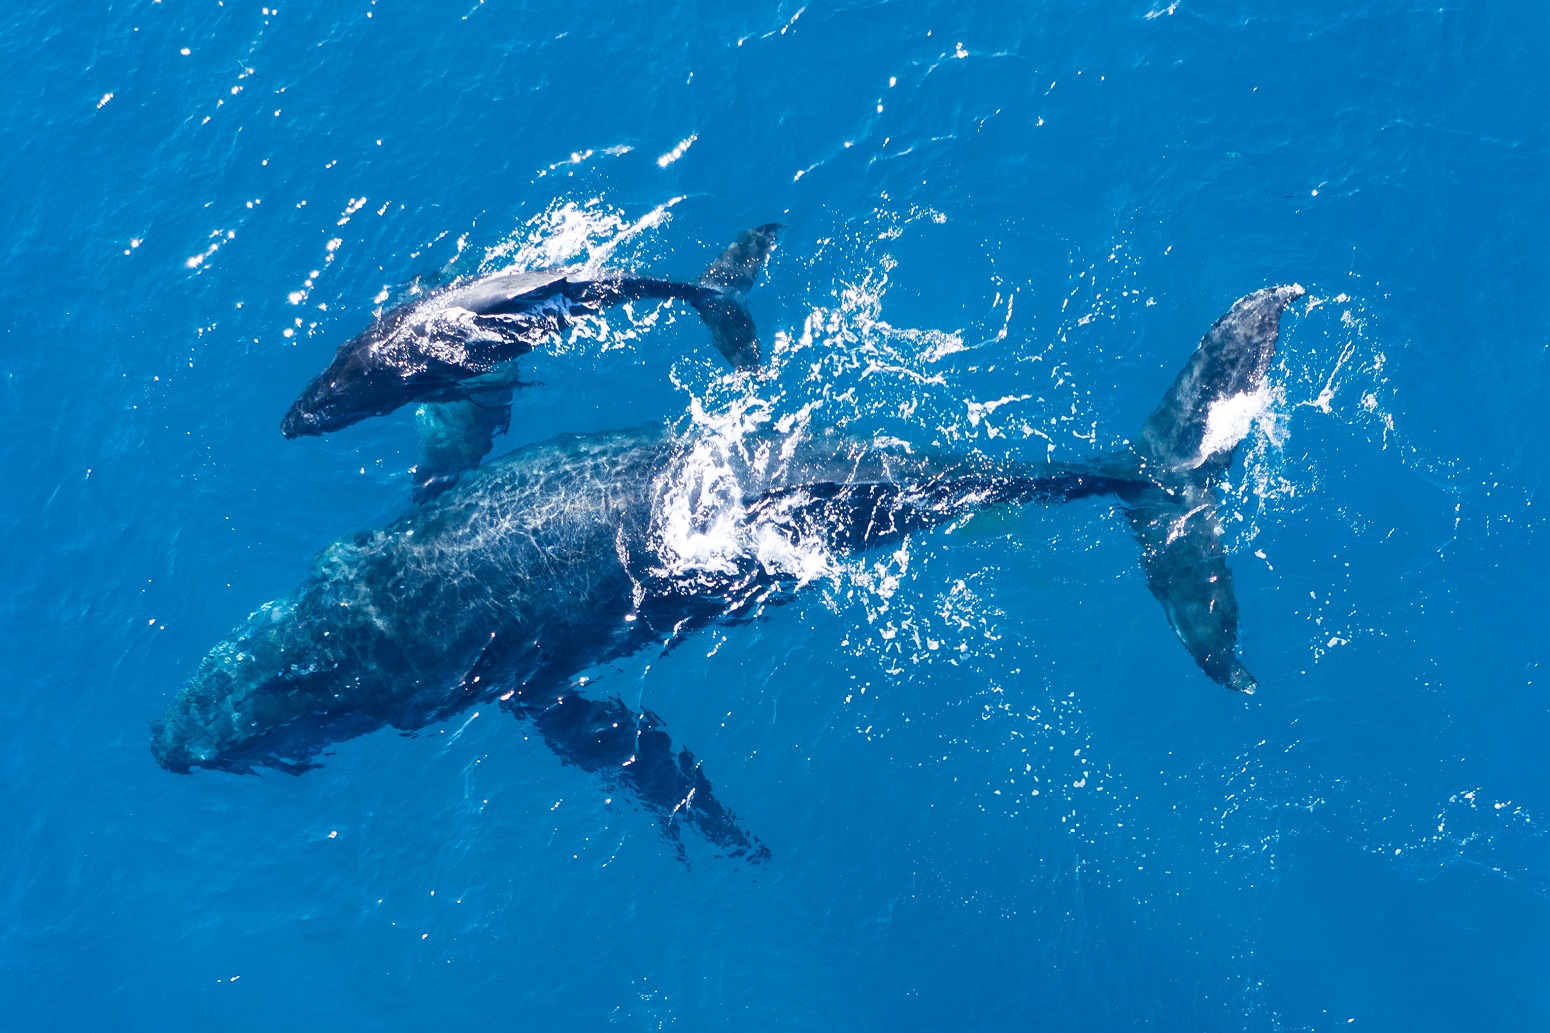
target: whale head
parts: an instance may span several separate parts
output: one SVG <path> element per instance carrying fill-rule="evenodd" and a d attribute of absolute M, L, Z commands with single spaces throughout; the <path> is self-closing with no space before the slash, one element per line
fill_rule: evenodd
<path fill-rule="evenodd" d="M 297 604 L 284 600 L 265 605 L 204 657 L 197 670 L 153 726 L 152 751 L 160 765 L 182 774 L 199 767 L 245 773 L 264 766 L 295 772 L 314 766 L 308 762 L 326 745 L 382 724 L 344 703 L 352 694 L 342 643 L 330 642 L 332 631 L 304 618 Z"/>
<path fill-rule="evenodd" d="M 342 429 L 369 417 L 388 413 L 411 401 L 435 396 L 444 383 L 428 367 L 403 371 L 375 361 L 370 351 L 346 345 L 327 368 L 312 380 L 292 405 L 281 422 L 282 433 L 287 439 L 320 435 Z"/>
<path fill-rule="evenodd" d="M 321 435 L 339 430 L 372 416 L 383 415 L 413 401 L 442 400 L 458 394 L 457 384 L 468 375 L 414 339 L 423 333 L 423 326 L 406 326 L 403 315 L 390 314 L 341 347 L 330 364 L 309 383 L 284 416 L 280 428 L 286 438 Z"/>

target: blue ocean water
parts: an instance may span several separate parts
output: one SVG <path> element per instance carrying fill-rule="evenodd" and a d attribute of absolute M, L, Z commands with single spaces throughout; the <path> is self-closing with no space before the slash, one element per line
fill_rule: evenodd
<path fill-rule="evenodd" d="M 530 1029 L 1123 1030 L 1535 1029 L 1550 1026 L 1550 779 L 1544 771 L 1545 453 L 1550 327 L 1545 308 L 1550 8 L 1456 3 L 710 4 L 142 2 L 93 9 L 45 2 L 1 15 L 5 410 L 0 726 L 0 1023 L 7 1029 L 424 1029 L 436 1024 Z M 597 262 L 692 276 L 741 228 L 774 220 L 788 228 L 752 303 L 773 367 L 751 396 L 728 381 L 696 318 L 679 305 L 616 310 L 533 359 L 504 448 L 575 432 L 663 422 L 722 424 L 747 411 L 998 458 L 1079 457 L 1132 436 L 1208 325 L 1240 294 L 1294 280 L 1310 292 L 1286 321 L 1271 406 L 1241 451 L 1223 502 L 1254 697 L 1224 693 L 1194 668 L 1147 591 L 1128 532 L 1106 501 L 985 518 L 850 561 L 760 618 L 592 672 L 599 688 L 658 712 L 773 856 L 763 866 L 727 861 L 690 836 L 681 862 L 648 813 L 607 795 L 498 710 L 401 736 L 388 730 L 342 744 L 304 776 L 171 775 L 150 756 L 148 728 L 206 651 L 258 606 L 293 589 L 324 544 L 402 513 L 416 453 L 409 409 L 321 439 L 282 440 L 277 421 L 302 385 L 406 283 L 516 263 Z"/>

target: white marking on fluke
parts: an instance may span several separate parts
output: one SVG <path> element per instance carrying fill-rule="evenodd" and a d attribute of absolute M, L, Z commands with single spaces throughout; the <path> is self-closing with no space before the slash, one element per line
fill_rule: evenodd
<path fill-rule="evenodd" d="M 1268 387 L 1262 385 L 1258 390 L 1225 397 L 1213 401 L 1207 414 L 1206 427 L 1195 466 L 1200 466 L 1217 453 L 1232 449 L 1247 436 L 1255 420 L 1268 410 L 1271 400 L 1271 393 Z"/>

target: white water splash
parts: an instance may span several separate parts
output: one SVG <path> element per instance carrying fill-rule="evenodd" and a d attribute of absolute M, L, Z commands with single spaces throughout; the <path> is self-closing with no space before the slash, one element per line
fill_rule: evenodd
<path fill-rule="evenodd" d="M 622 246 L 649 231 L 667 225 L 672 210 L 684 197 L 673 197 L 649 210 L 639 218 L 630 219 L 621 210 L 605 205 L 599 197 L 580 203 L 569 201 L 555 204 L 529 219 L 522 228 L 508 238 L 485 249 L 478 265 L 478 274 L 483 275 L 512 269 L 523 270 L 573 266 L 579 275 L 594 274 L 615 258 Z"/>
<path fill-rule="evenodd" d="M 682 140 L 671 149 L 656 159 L 657 164 L 660 168 L 664 168 L 680 159 L 697 140 L 697 134 L 692 134 Z"/>
<path fill-rule="evenodd" d="M 770 481 L 770 472 L 784 465 L 807 430 L 792 420 L 782 420 L 783 434 L 767 434 L 772 422 L 771 406 L 751 391 L 718 412 L 709 411 L 698 398 L 691 400 L 691 423 L 682 449 L 653 509 L 652 538 L 663 566 L 657 573 L 691 581 L 698 575 L 733 575 L 753 561 L 767 574 L 794 579 L 798 586 L 837 574 L 836 559 L 816 540 L 795 538 L 779 519 L 752 517 L 746 502 Z"/>
<path fill-rule="evenodd" d="M 1257 536 L 1259 519 L 1273 511 L 1280 520 L 1288 506 L 1319 490 L 1317 470 L 1289 468 L 1286 453 L 1295 416 L 1308 410 L 1373 434 L 1378 450 L 1386 450 L 1394 442 L 1396 427 L 1385 369 L 1387 357 L 1371 333 L 1362 304 L 1343 291 L 1332 296 L 1310 292 L 1298 318 L 1283 326 L 1278 362 L 1269 374 L 1269 392 L 1244 438 L 1243 475 L 1231 493 L 1236 501 L 1236 521 L 1244 524 L 1232 548 L 1236 552 Z M 1406 463 L 1420 460 L 1413 449 L 1403 450 Z"/>

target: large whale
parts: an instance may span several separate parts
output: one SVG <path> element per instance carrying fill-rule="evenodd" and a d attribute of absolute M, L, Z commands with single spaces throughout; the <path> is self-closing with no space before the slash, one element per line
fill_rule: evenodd
<path fill-rule="evenodd" d="M 457 417 L 491 435 L 509 415 L 512 361 L 566 330 L 571 317 L 635 300 L 679 298 L 693 306 L 705 322 L 715 345 L 737 368 L 759 364 L 758 342 L 745 299 L 774 246 L 779 224 L 769 224 L 745 231 L 691 284 L 608 271 L 583 279 L 566 269 L 508 270 L 475 278 L 463 278 L 379 315 L 367 329 L 341 346 L 331 364 L 309 383 L 282 419 L 281 432 L 288 438 L 332 432 L 412 402 L 471 402 L 470 411 Z"/>
<path fill-rule="evenodd" d="M 1148 586 L 1191 656 L 1211 679 L 1233 689 L 1251 691 L 1255 683 L 1236 655 L 1237 613 L 1213 492 L 1263 395 L 1283 309 L 1304 292 L 1295 286 L 1268 288 L 1241 299 L 1211 329 L 1130 448 L 1080 463 L 1007 464 L 974 457 L 916 455 L 866 443 L 827 438 L 755 439 L 704 464 L 704 439 L 660 428 L 564 438 L 520 449 L 487 464 L 386 527 L 329 545 L 295 594 L 264 606 L 207 655 L 153 730 L 153 753 L 168 769 L 303 770 L 331 743 L 387 726 L 414 730 L 491 699 L 534 727 L 557 754 L 657 813 L 672 834 L 691 826 L 729 855 L 761 858 L 765 851 L 718 799 L 691 754 L 675 749 L 654 713 L 584 692 L 577 677 L 590 667 L 653 645 L 669 645 L 708 623 L 747 616 L 763 599 L 802 583 L 816 558 L 878 547 L 989 506 L 1058 503 L 1096 495 L 1118 496 L 1138 541 Z M 709 521 L 723 546 L 707 557 L 694 546 Z"/>

